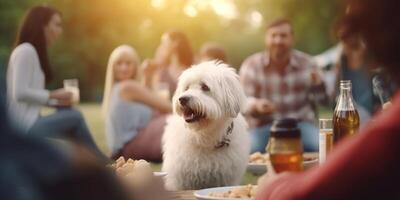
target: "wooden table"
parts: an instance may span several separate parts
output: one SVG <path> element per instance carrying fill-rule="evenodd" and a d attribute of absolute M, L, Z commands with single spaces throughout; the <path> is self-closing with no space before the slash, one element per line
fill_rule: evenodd
<path fill-rule="evenodd" d="M 175 200 L 197 200 L 193 193 L 194 193 L 194 190 L 186 190 L 182 191 L 172 191 L 168 192 L 170 198 L 168 199 Z"/>

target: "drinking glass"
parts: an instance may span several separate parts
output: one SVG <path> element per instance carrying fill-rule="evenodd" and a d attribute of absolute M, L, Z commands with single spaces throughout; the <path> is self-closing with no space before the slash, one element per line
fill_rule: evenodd
<path fill-rule="evenodd" d="M 66 79 L 63 81 L 64 87 L 64 89 L 72 93 L 72 100 L 73 104 L 78 104 L 80 100 L 80 94 L 78 82 L 78 79 Z"/>
<path fill-rule="evenodd" d="M 319 119 L 319 161 L 320 163 L 324 163 L 326 159 L 327 155 L 331 150 L 333 146 L 333 132 L 332 119 Z"/>
<path fill-rule="evenodd" d="M 169 85 L 165 83 L 160 83 L 157 88 L 157 91 L 156 91 L 159 96 L 165 99 L 169 100 L 171 96 L 169 88 Z"/>

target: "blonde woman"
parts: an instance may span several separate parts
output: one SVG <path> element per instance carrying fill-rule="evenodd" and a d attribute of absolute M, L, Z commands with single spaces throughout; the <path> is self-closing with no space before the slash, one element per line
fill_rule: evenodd
<path fill-rule="evenodd" d="M 168 99 L 160 98 L 149 90 L 138 81 L 139 58 L 135 50 L 131 47 L 127 45 L 123 45 L 116 48 L 111 54 L 108 62 L 103 103 L 103 114 L 106 121 L 106 134 L 108 144 L 111 150 L 112 158 L 118 158 L 119 156 L 130 157 L 137 159 L 144 159 L 152 161 L 161 161 L 162 156 L 161 151 L 161 138 L 165 122 L 165 114 L 169 113 L 173 110 L 171 104 Z"/>

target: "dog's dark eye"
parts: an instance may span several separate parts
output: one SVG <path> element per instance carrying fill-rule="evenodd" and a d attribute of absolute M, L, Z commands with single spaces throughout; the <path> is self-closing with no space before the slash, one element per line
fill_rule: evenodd
<path fill-rule="evenodd" d="M 201 83 L 201 90 L 206 92 L 210 91 L 210 89 L 205 83 Z"/>

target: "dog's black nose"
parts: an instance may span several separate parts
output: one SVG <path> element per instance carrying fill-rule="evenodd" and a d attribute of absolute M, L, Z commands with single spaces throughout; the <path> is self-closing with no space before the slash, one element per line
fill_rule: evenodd
<path fill-rule="evenodd" d="M 183 106 L 187 105 L 187 104 L 190 99 L 190 97 L 188 96 L 182 96 L 184 97 L 180 97 L 179 100 L 180 104 Z"/>

